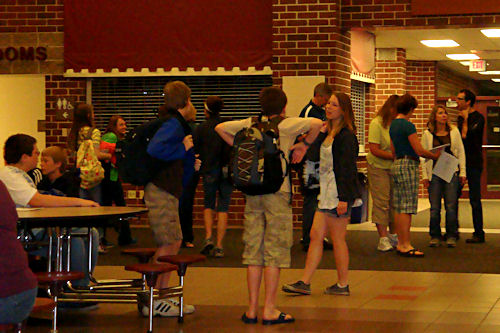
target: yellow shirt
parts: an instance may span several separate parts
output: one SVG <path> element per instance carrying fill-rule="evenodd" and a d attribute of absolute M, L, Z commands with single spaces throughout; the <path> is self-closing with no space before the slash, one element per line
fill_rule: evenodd
<path fill-rule="evenodd" d="M 383 122 L 382 117 L 378 116 L 372 120 L 369 127 L 369 131 L 368 142 L 380 145 L 380 149 L 391 153 L 391 141 L 389 133 L 389 126 L 386 128 L 383 127 Z M 392 160 L 383 159 L 375 156 L 370 151 L 367 156 L 367 160 L 370 165 L 377 168 L 384 169 L 390 169 L 393 162 Z"/>

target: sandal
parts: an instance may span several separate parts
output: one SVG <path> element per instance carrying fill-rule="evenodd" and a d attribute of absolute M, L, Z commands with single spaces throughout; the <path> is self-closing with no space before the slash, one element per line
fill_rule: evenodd
<path fill-rule="evenodd" d="M 291 323 L 295 321 L 295 318 L 291 317 L 292 318 L 286 318 L 286 314 L 282 312 L 281 312 L 278 318 L 274 319 L 266 320 L 268 319 L 263 319 L 262 322 L 263 325 L 270 325 L 286 323 Z"/>
<path fill-rule="evenodd" d="M 414 248 L 414 249 L 409 250 L 404 252 L 399 250 L 397 250 L 397 254 L 404 257 L 424 257 L 424 253 L 422 251 L 418 251 L 420 250 Z"/>
<path fill-rule="evenodd" d="M 246 324 L 257 324 L 258 321 L 257 316 L 253 318 L 251 318 L 247 317 L 246 312 L 241 316 L 241 320 Z"/>

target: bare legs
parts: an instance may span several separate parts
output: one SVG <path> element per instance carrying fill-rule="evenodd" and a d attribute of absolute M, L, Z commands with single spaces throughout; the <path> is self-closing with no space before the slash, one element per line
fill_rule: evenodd
<path fill-rule="evenodd" d="M 401 252 L 406 252 L 412 250 L 413 248 L 410 241 L 410 236 L 411 218 L 412 220 L 411 214 L 401 213 L 395 213 L 395 221 L 396 231 L 398 235 L 398 239 L 399 243 L 398 242 L 397 250 Z"/>
<path fill-rule="evenodd" d="M 172 244 L 162 246 L 158 248 L 153 258 L 153 262 L 156 263 L 162 263 L 157 261 L 157 258 L 167 255 L 174 255 L 178 254 L 181 244 L 182 241 L 178 241 Z M 156 286 L 157 289 L 167 288 L 169 285 L 170 272 L 168 272 L 159 275 Z"/>
<path fill-rule="evenodd" d="M 265 300 L 263 314 L 263 318 L 268 320 L 275 319 L 279 316 L 280 312 L 276 307 L 276 299 L 280 272 L 280 268 L 276 267 L 268 267 L 249 265 L 247 269 L 247 281 L 249 297 L 249 308 L 245 315 L 249 318 L 256 318 L 258 311 L 258 300 L 262 276 L 264 274 L 265 294 Z M 287 314 L 286 319 L 291 318 L 291 316 Z"/>
<path fill-rule="evenodd" d="M 222 244 L 226 231 L 227 226 L 228 212 L 217 212 L 217 239 L 216 246 L 219 248 L 223 248 Z M 204 219 L 206 236 L 205 239 L 212 239 L 212 229 L 214 221 L 214 210 L 205 207 L 204 212 Z"/>
<path fill-rule="evenodd" d="M 333 242 L 338 278 L 338 283 L 344 286 L 347 285 L 348 277 L 349 254 L 347 244 L 345 240 L 346 232 L 346 228 L 350 218 L 344 217 L 333 217 L 332 215 L 321 212 L 316 212 L 314 218 L 313 224 L 310 235 L 311 239 L 306 261 L 306 265 L 301 279 L 304 283 L 309 284 L 314 273 L 321 260 L 323 252 L 322 241 L 328 229 L 330 232 L 330 236 Z"/>

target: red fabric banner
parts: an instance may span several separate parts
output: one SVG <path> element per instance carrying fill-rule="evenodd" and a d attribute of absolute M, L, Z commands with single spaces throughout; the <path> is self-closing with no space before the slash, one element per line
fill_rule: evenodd
<path fill-rule="evenodd" d="M 194 67 L 196 71 L 206 66 L 213 70 L 220 66 L 229 69 L 236 67 L 243 69 L 253 66 L 259 69 L 272 63 L 272 0 L 249 1 L 245 0 L 145 0 L 141 1 L 133 0 L 64 0 L 65 16 L 64 52 L 65 68 L 77 71 L 88 68 L 91 72 L 101 68 L 107 71 L 117 67 L 121 72 L 128 68 L 133 68 L 137 71 L 142 68 L 170 70 L 173 66 L 183 70 L 188 67 Z"/>

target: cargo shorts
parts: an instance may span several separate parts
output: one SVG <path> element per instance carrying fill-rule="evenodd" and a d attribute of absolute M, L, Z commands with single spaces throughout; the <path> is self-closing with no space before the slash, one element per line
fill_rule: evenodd
<path fill-rule="evenodd" d="M 279 192 L 271 194 L 253 196 L 247 195 L 244 216 L 244 224 L 243 239 L 244 245 L 243 260 L 243 264 L 269 267 L 288 268 L 291 262 L 290 250 L 293 243 L 293 222 L 292 209 L 289 203 L 289 193 L 283 192 Z"/>
<path fill-rule="evenodd" d="M 183 239 L 178 212 L 178 199 L 173 195 L 158 187 L 152 183 L 148 183 L 145 188 L 144 199 L 148 210 L 149 223 L 157 246 L 163 246 L 173 244 Z"/>

